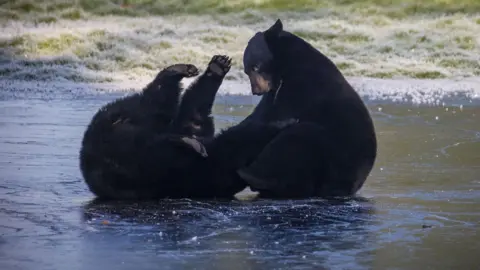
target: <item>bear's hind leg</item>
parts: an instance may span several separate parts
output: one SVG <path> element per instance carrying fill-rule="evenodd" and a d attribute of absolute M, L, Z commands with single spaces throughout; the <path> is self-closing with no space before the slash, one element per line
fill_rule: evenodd
<path fill-rule="evenodd" d="M 175 64 L 165 68 L 161 71 L 158 74 L 152 82 L 147 85 L 143 92 L 142 104 L 147 107 L 152 108 L 156 108 L 159 121 L 169 123 L 173 120 L 178 110 L 181 90 L 181 79 L 186 78 L 193 77 L 199 74 L 198 70 L 194 65 L 188 64 Z"/>
<path fill-rule="evenodd" d="M 252 190 L 260 191 L 260 197 L 281 198 L 301 198 L 317 196 L 322 189 L 323 181 L 332 176 L 330 171 L 332 162 L 335 157 L 332 144 L 334 144 L 327 134 L 327 131 L 320 126 L 312 123 L 300 123 L 294 125 L 283 131 L 272 140 L 261 152 L 250 165 L 239 170 L 238 173 L 242 179 L 246 181 Z"/>
<path fill-rule="evenodd" d="M 149 89 L 151 90 L 158 89 L 165 85 L 173 85 L 177 84 L 184 78 L 188 78 L 196 76 L 200 73 L 197 67 L 191 64 L 175 64 L 165 68 L 159 72 L 153 81 L 149 84 L 145 90 Z"/>

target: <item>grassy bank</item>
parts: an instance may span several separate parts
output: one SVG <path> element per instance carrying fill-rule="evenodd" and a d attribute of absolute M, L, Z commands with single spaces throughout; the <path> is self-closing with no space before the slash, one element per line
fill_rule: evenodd
<path fill-rule="evenodd" d="M 173 62 L 189 62 L 204 66 L 209 60 L 213 52 L 231 55 L 235 60 L 231 74 L 233 78 L 243 79 L 241 58 L 247 41 L 255 32 L 268 26 L 277 18 L 282 18 L 287 29 L 305 39 L 333 60 L 346 76 L 385 78 L 407 78 L 430 79 L 476 77 L 480 75 L 480 0 L 435 0 L 425 1 L 403 0 L 297 0 L 223 0 L 75 0 L 17 0 L 0 3 L 0 75 L 11 78 L 49 79 L 52 74 L 60 74 L 67 79 L 84 80 L 76 71 L 83 70 L 82 74 L 105 75 L 106 81 L 127 80 L 151 76 L 160 68 Z"/>
<path fill-rule="evenodd" d="M 0 4 L 0 16 L 4 19 L 26 19 L 39 16 L 43 22 L 54 21 L 57 16 L 66 19 L 79 19 L 93 15 L 103 16 L 108 15 L 135 16 L 190 14 L 210 14 L 240 12 L 251 9 L 265 12 L 288 11 L 305 11 L 326 10 L 337 13 L 358 13 L 368 15 L 381 15 L 391 18 L 403 18 L 415 15 L 436 15 L 460 13 L 465 14 L 480 14 L 480 0 L 428 0 L 424 1 L 412 0 L 298 0 L 214 0 L 164 0 L 160 1 L 150 0 L 13 0 Z"/>

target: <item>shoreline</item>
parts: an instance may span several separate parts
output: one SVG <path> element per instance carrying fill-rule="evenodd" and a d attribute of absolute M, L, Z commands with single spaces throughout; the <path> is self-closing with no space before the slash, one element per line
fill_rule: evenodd
<path fill-rule="evenodd" d="M 381 104 L 390 103 L 410 104 L 416 106 L 480 106 L 480 77 L 476 77 L 452 79 L 438 79 L 434 80 L 426 79 L 383 79 L 363 77 L 347 77 L 347 79 L 367 103 Z M 64 80 L 52 81 L 28 81 L 22 80 L 0 79 L 0 87 L 3 91 L 0 95 L 1 99 L 16 98 L 26 99 L 39 97 L 46 98 L 71 98 L 104 94 L 123 95 L 141 91 L 142 87 L 148 84 L 151 79 L 144 79 L 138 80 L 128 80 L 119 82 L 97 83 L 73 82 Z M 220 89 L 217 96 L 223 99 L 238 98 L 249 104 L 256 104 L 261 98 L 250 94 L 250 88 L 248 80 L 225 80 Z M 183 81 L 185 88 L 196 78 L 188 78 Z"/>

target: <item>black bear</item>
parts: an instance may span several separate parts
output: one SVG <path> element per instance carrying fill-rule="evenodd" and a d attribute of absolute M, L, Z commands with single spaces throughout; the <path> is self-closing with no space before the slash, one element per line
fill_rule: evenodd
<path fill-rule="evenodd" d="M 367 108 L 357 93 L 337 68 L 333 62 L 303 39 L 283 29 L 282 21 L 278 20 L 265 32 L 258 32 L 249 42 L 244 53 L 244 71 L 249 77 L 253 94 L 263 96 L 260 102 L 250 116 L 244 121 L 265 123 L 294 119 L 299 120 L 275 136 L 259 153 L 252 162 L 238 170 L 238 174 L 245 180 L 252 190 L 260 191 L 260 197 L 277 198 L 301 198 L 317 196 L 325 197 L 354 195 L 362 186 L 374 165 L 377 151 L 377 141 L 373 122 Z"/>
<path fill-rule="evenodd" d="M 176 64 L 163 69 L 149 85 L 141 92 L 112 102 L 104 106 L 95 114 L 84 135 L 80 152 L 80 169 L 89 189 L 100 199 L 145 199 L 208 196 L 212 193 L 207 184 L 199 184 L 202 180 L 196 179 L 195 174 L 190 168 L 195 168 L 208 154 L 202 142 L 211 140 L 214 135 L 214 125 L 211 113 L 215 96 L 225 76 L 230 69 L 231 59 L 226 56 L 215 55 L 211 60 L 206 71 L 181 94 L 181 80 L 186 77 L 192 77 L 200 74 L 194 65 L 186 64 Z"/>

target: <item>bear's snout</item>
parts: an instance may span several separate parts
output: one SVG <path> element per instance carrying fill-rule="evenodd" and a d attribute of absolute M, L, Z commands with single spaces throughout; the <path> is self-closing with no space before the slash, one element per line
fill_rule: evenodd
<path fill-rule="evenodd" d="M 249 75 L 250 82 L 251 84 L 252 94 L 257 95 L 262 95 L 270 91 L 271 87 L 271 82 L 259 73 L 257 72 L 251 72 Z"/>

